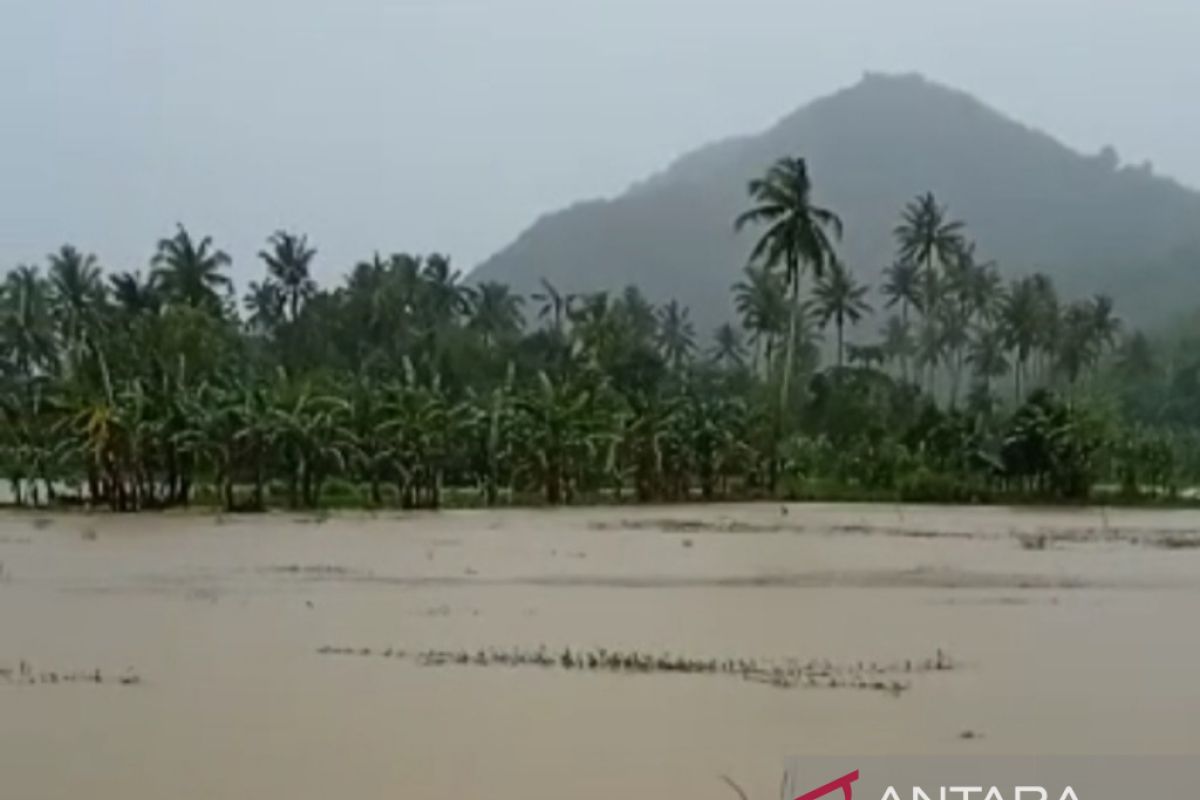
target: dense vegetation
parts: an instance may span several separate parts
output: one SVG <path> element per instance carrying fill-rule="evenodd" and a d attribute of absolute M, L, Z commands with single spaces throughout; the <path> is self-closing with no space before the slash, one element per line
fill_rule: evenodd
<path fill-rule="evenodd" d="M 340 287 L 321 288 L 310 275 L 316 252 L 304 236 L 278 231 L 259 253 L 265 272 L 239 299 L 228 274 L 230 259 L 212 242 L 182 228 L 159 243 L 148 274 L 103 272 L 96 258 L 68 245 L 50 256 L 44 270 L 24 265 L 9 273 L 2 292 L 2 465 L 18 505 L 77 502 L 129 511 L 215 501 L 232 510 L 339 503 L 412 508 L 458 503 L 765 497 L 866 497 L 972 501 L 993 498 L 1083 498 L 1104 482 L 1127 493 L 1168 493 L 1197 469 L 1178 456 L 1199 416 L 1200 359 L 1167 373 L 1141 334 L 1123 338 L 1110 301 L 1102 296 L 1065 303 L 1042 274 L 1005 282 L 997 266 L 980 259 L 964 227 L 928 194 L 903 207 L 895 230 L 896 262 L 881 275 L 884 306 L 874 318 L 866 287 L 837 254 L 843 230 L 838 214 L 815 203 L 804 160 L 785 158 L 749 185 L 749 204 L 735 225 L 753 239 L 754 259 L 732 290 L 741 324 L 725 324 L 703 345 L 687 309 L 674 301 L 655 307 L 633 285 L 618 294 L 571 295 L 547 283 L 526 298 L 495 282 L 466 285 L 445 256 L 379 255 L 357 264 Z M 880 338 L 847 340 L 848 331 L 881 326 Z"/>

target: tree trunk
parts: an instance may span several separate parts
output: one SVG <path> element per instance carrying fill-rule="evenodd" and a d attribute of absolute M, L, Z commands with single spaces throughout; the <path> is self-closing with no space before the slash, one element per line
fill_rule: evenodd
<path fill-rule="evenodd" d="M 299 507 L 300 500 L 299 495 L 299 484 L 300 480 L 299 471 L 299 466 L 295 465 L 289 471 L 288 489 L 289 505 L 290 508 L 295 509 Z"/>
<path fill-rule="evenodd" d="M 261 457 L 256 461 L 255 468 L 253 499 L 255 510 L 260 511 L 265 511 L 264 492 L 264 482 L 261 461 Z"/>
<path fill-rule="evenodd" d="M 794 257 L 789 264 L 789 271 L 792 276 L 791 306 L 789 315 L 788 336 L 784 349 L 784 363 L 781 379 L 780 398 L 775 421 L 771 447 L 771 460 L 769 472 L 770 490 L 773 494 L 777 486 L 779 466 L 779 449 L 786 434 L 784 420 L 790 394 L 791 375 L 795 358 L 795 343 L 798 320 L 799 286 L 799 263 Z"/>
<path fill-rule="evenodd" d="M 562 498 L 562 471 L 559 459 L 551 457 L 548 461 L 545 479 L 545 490 L 547 503 L 551 505 L 560 505 Z"/>
<path fill-rule="evenodd" d="M 88 458 L 87 470 L 88 500 L 89 506 L 93 506 L 99 501 L 100 488 L 100 484 L 94 464 Z"/>
<path fill-rule="evenodd" d="M 780 398 L 780 414 L 781 418 L 788 401 L 794 357 L 796 332 L 798 321 L 798 306 L 799 282 L 798 265 L 793 263 L 788 266 L 793 275 L 789 319 L 788 338 L 785 343 L 784 354 L 785 361 L 782 372 Z"/>
<path fill-rule="evenodd" d="M 441 505 L 441 499 L 443 476 L 443 470 L 440 468 L 433 472 L 430 490 L 430 507 L 437 510 Z"/>
<path fill-rule="evenodd" d="M 962 353 L 961 348 L 956 352 L 951 377 L 950 409 L 953 410 L 957 407 L 957 401 L 960 387 L 962 368 Z"/>
<path fill-rule="evenodd" d="M 837 357 L 839 370 L 844 366 L 844 321 L 840 316 L 837 320 Z"/>

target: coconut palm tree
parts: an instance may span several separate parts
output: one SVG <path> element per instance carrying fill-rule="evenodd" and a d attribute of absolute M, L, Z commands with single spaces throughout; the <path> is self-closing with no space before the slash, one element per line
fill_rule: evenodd
<path fill-rule="evenodd" d="M 877 369 L 882 367 L 888 359 L 888 355 L 882 346 L 877 344 L 867 345 L 856 345 L 852 344 L 847 346 L 847 363 L 859 366 L 865 369 Z"/>
<path fill-rule="evenodd" d="M 916 263 L 909 261 L 898 261 L 884 269 L 884 283 L 881 291 L 887 299 L 885 307 L 889 309 L 899 305 L 901 312 L 900 320 L 906 324 L 909 320 L 909 307 L 915 307 L 919 309 L 922 297 L 919 276 L 920 268 Z"/>
<path fill-rule="evenodd" d="M 970 317 L 982 323 L 993 322 L 999 312 L 1004 292 L 1003 281 L 994 262 L 978 263 L 975 258 L 975 243 L 968 243 L 960 252 L 956 260 L 958 277 L 954 291 Z"/>
<path fill-rule="evenodd" d="M 715 330 L 713 344 L 709 351 L 708 356 L 712 363 L 718 366 L 729 367 L 742 367 L 745 360 L 745 349 L 742 344 L 741 337 L 737 330 L 729 323 L 724 323 Z"/>
<path fill-rule="evenodd" d="M 625 288 L 615 304 L 614 310 L 620 318 L 626 337 L 631 345 L 641 346 L 653 341 L 658 327 L 657 313 L 654 305 L 650 303 L 636 286 L 630 285 Z"/>
<path fill-rule="evenodd" d="M 490 346 L 518 335 L 524 326 L 524 317 L 521 309 L 525 299 L 511 292 L 507 285 L 496 282 L 485 282 L 476 287 L 467 328 L 478 334 L 486 346 Z"/>
<path fill-rule="evenodd" d="M 284 317 L 284 311 L 287 304 L 287 299 L 280 285 L 272 280 L 250 282 L 243 303 L 248 314 L 247 323 L 250 329 L 261 335 L 269 335 L 277 329 Z"/>
<path fill-rule="evenodd" d="M 111 294 L 118 307 L 129 317 L 136 317 L 145 314 L 156 315 L 161 308 L 161 296 L 153 277 L 143 279 L 141 272 L 124 272 L 108 276 Z"/>
<path fill-rule="evenodd" d="M 893 231 L 897 241 L 900 260 L 923 265 L 927 273 L 932 275 L 938 267 L 947 264 L 963 247 L 964 222 L 948 219 L 947 208 L 938 204 L 931 191 L 916 198 L 905 206 L 900 224 Z M 933 307 L 925 307 L 923 313 L 930 314 Z"/>
<path fill-rule="evenodd" d="M 1111 297 L 1105 294 L 1097 294 L 1091 300 L 1091 325 L 1095 337 L 1101 351 L 1108 350 L 1114 346 L 1120 333 L 1122 326 L 1121 320 L 1114 315 L 1114 303 Z"/>
<path fill-rule="evenodd" d="M 901 313 L 899 318 L 894 318 L 888 322 L 888 328 L 885 332 L 885 350 L 890 356 L 899 360 L 902 379 L 908 381 L 910 370 L 909 360 L 913 352 L 909 314 L 910 307 L 921 308 L 923 296 L 921 275 L 919 265 L 912 261 L 899 260 L 884 270 L 885 281 L 882 290 L 887 299 L 885 307 L 890 309 L 899 304 Z"/>
<path fill-rule="evenodd" d="M 1063 310 L 1061 319 L 1057 326 L 1057 334 L 1053 352 L 1055 369 L 1065 378 L 1073 389 L 1082 373 L 1094 364 L 1098 358 L 1104 343 L 1098 334 L 1094 305 L 1089 301 L 1081 301 L 1070 304 Z"/>
<path fill-rule="evenodd" d="M 420 274 L 427 292 L 424 307 L 432 316 L 432 324 L 437 327 L 450 324 L 460 316 L 470 313 L 475 290 L 461 283 L 461 272 L 452 268 L 449 257 L 439 254 L 432 254 L 426 260 Z"/>
<path fill-rule="evenodd" d="M 760 358 L 765 346 L 767 365 L 769 370 L 776 341 L 785 335 L 789 320 L 789 312 L 786 297 L 786 287 L 782 276 L 764 267 L 749 266 L 744 269 L 745 278 L 733 286 L 735 308 L 741 319 L 742 328 L 749 334 L 749 342 L 754 346 L 753 367 L 757 373 Z"/>
<path fill-rule="evenodd" d="M 915 360 L 919 375 L 927 375 L 926 388 L 930 393 L 934 392 L 936 372 L 938 367 L 944 360 L 946 356 L 946 338 L 940 320 L 934 316 L 923 320 L 917 335 L 915 345 Z"/>
<path fill-rule="evenodd" d="M 278 285 L 288 311 L 288 319 L 293 322 L 298 318 L 301 306 L 316 290 L 316 284 L 310 274 L 311 263 L 318 252 L 309 246 L 307 236 L 293 234 L 279 229 L 268 240 L 269 249 L 260 251 L 257 256 L 265 262 L 270 276 Z"/>
<path fill-rule="evenodd" d="M 911 325 L 900 317 L 894 315 L 889 317 L 881 333 L 881 339 L 880 348 L 888 360 L 900 363 L 902 380 L 909 381 L 909 361 L 915 350 L 915 344 L 912 334 Z"/>
<path fill-rule="evenodd" d="M 985 394 L 990 396 L 992 381 L 1002 377 L 1010 370 L 1006 352 L 1007 348 L 1004 329 L 996 326 L 976 328 L 970 342 L 970 347 L 967 356 L 967 363 L 971 368 L 976 379 L 983 388 Z"/>
<path fill-rule="evenodd" d="M 49 285 L 35 266 L 20 265 L 10 272 L 4 282 L 2 323 L 5 341 L 12 355 L 12 366 L 20 377 L 27 378 L 47 371 L 58 361 L 54 342 Z"/>
<path fill-rule="evenodd" d="M 837 213 L 813 203 L 811 182 L 804 158 L 783 158 L 776 162 L 763 177 L 752 180 L 748 186 L 748 193 L 754 205 L 735 219 L 735 229 L 740 230 L 747 226 L 766 226 L 750 253 L 751 264 L 760 261 L 769 268 L 784 267 L 786 282 L 790 289 L 789 327 L 780 392 L 780 411 L 787 401 L 795 354 L 796 330 L 800 308 L 800 280 L 803 271 L 810 266 L 818 279 L 823 276 L 826 266 L 836 260 L 834 243 L 842 237 L 843 223 Z"/>
<path fill-rule="evenodd" d="M 939 306 L 938 319 L 944 351 L 944 358 L 950 374 L 950 389 L 949 404 L 952 409 L 956 407 L 967 348 L 970 344 L 971 314 L 968 306 L 946 303 Z"/>
<path fill-rule="evenodd" d="M 211 237 L 205 236 L 197 242 L 180 223 L 175 236 L 159 240 L 157 252 L 152 261 L 154 278 L 168 302 L 205 310 L 214 314 L 221 314 L 224 299 L 231 292 L 232 282 L 222 271 L 233 262 L 225 252 L 214 248 Z"/>
<path fill-rule="evenodd" d="M 1062 310 L 1057 290 L 1051 277 L 1038 271 L 1030 279 L 1036 312 L 1036 325 L 1037 329 L 1035 347 L 1038 361 L 1037 370 L 1039 381 L 1045 383 L 1047 374 L 1053 363 L 1061 332 Z"/>
<path fill-rule="evenodd" d="M 620 340 L 619 320 L 614 312 L 614 307 L 608 292 L 595 292 L 578 298 L 579 302 L 570 312 L 570 319 L 572 324 L 571 337 L 580 352 L 586 354 L 597 363 L 606 363 Z"/>
<path fill-rule="evenodd" d="M 695 331 L 688 308 L 680 305 L 675 299 L 658 310 L 658 344 L 664 358 L 675 370 L 682 369 L 695 347 Z"/>
<path fill-rule="evenodd" d="M 837 366 L 844 366 L 844 330 L 846 321 L 855 324 L 872 309 L 865 299 L 868 287 L 857 282 L 852 272 L 839 261 L 834 261 L 824 276 L 818 280 L 814 293 L 815 297 L 815 308 L 820 326 L 824 329 L 832 319 L 835 325 L 837 334 Z"/>
<path fill-rule="evenodd" d="M 1010 288 L 1001 307 L 1000 322 L 1006 344 L 1014 351 L 1014 401 L 1020 403 L 1023 396 L 1022 387 L 1025 382 L 1029 358 L 1041 339 L 1043 318 L 1042 303 L 1038 286 L 1033 278 L 1025 278 L 1015 282 Z"/>
<path fill-rule="evenodd" d="M 538 314 L 538 318 L 544 321 L 549 320 L 553 331 L 561 334 L 563 330 L 563 323 L 569 317 L 576 299 L 576 295 L 560 293 L 550 282 L 544 278 L 540 280 L 541 291 L 530 295 L 535 302 L 541 304 Z"/>
<path fill-rule="evenodd" d="M 1154 348 L 1146 334 L 1139 329 L 1126 337 L 1120 349 L 1116 363 L 1117 369 L 1128 383 L 1145 385 L 1159 373 L 1160 367 Z"/>
<path fill-rule="evenodd" d="M 48 274 L 52 312 L 57 324 L 59 336 L 68 352 L 78 355 L 79 348 L 99 322 L 100 311 L 105 299 L 105 289 L 96 256 L 89 254 L 84 254 L 71 245 L 63 245 L 58 251 L 48 256 L 49 267 Z"/>

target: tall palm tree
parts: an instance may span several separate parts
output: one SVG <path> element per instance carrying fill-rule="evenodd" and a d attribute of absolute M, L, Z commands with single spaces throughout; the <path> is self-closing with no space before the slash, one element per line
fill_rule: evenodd
<path fill-rule="evenodd" d="M 243 303 L 249 315 L 247 321 L 251 329 L 260 334 L 270 334 L 279 326 L 287 301 L 283 290 L 279 284 L 271 280 L 250 282 Z"/>
<path fill-rule="evenodd" d="M 783 267 L 791 298 L 785 360 L 781 383 L 780 406 L 781 413 L 789 394 L 800 302 L 799 297 L 801 273 L 810 266 L 818 279 L 822 276 L 827 265 L 836 259 L 834 243 L 842 237 L 843 223 L 837 213 L 812 203 L 812 186 L 804 158 L 783 158 L 776 162 L 762 178 L 752 180 L 747 188 L 754 205 L 735 219 L 735 229 L 740 230 L 748 225 L 767 226 L 751 251 L 750 262 L 760 261 L 769 268 Z"/>
<path fill-rule="evenodd" d="M 1004 291 L 1003 281 L 994 262 L 977 262 L 975 258 L 975 243 L 969 243 L 964 246 L 954 261 L 955 267 L 955 278 L 953 291 L 967 315 L 983 323 L 991 323 L 995 318 L 999 311 Z"/>
<path fill-rule="evenodd" d="M 206 310 L 217 315 L 221 312 L 223 299 L 231 291 L 232 282 L 222 271 L 232 263 L 230 257 L 223 251 L 214 248 L 212 238 L 207 236 L 196 242 L 181 223 L 175 236 L 159 240 L 157 252 L 152 261 L 154 277 L 168 302 Z"/>
<path fill-rule="evenodd" d="M 108 276 L 112 296 L 119 308 L 129 316 L 138 316 L 144 314 L 157 314 L 161 305 L 161 296 L 153 277 L 143 279 L 141 272 L 124 272 Z"/>
<path fill-rule="evenodd" d="M 913 261 L 898 261 L 883 270 L 885 280 L 882 291 L 887 300 L 884 306 L 889 309 L 899 305 L 901 310 L 901 321 L 907 324 L 909 320 L 908 315 L 910 307 L 919 307 L 921 300 L 921 287 L 919 277 L 919 266 Z"/>
<path fill-rule="evenodd" d="M 938 204 L 931 191 L 916 198 L 905 206 L 900 223 L 894 230 L 901 260 L 923 265 L 927 274 L 932 275 L 939 265 L 946 265 L 963 246 L 964 222 L 948 219 L 947 208 Z M 933 311 L 933 307 L 925 307 L 923 313 L 928 314 Z"/>
<path fill-rule="evenodd" d="M 553 330 L 558 333 L 562 333 L 564 320 L 568 318 L 576 299 L 575 295 L 562 293 L 552 284 L 543 277 L 540 281 L 542 290 L 531 295 L 534 301 L 541 304 L 538 314 L 539 320 L 550 320 Z"/>
<path fill-rule="evenodd" d="M 741 337 L 737 330 L 729 323 L 724 323 L 715 331 L 713 344 L 709 351 L 709 357 L 714 365 L 729 367 L 741 367 L 745 360 L 745 349 L 742 344 Z"/>
<path fill-rule="evenodd" d="M 21 264 L 9 273 L 4 284 L 2 322 L 5 341 L 12 352 L 13 366 L 20 377 L 29 378 L 52 367 L 56 360 L 56 351 L 54 345 L 49 286 L 36 267 Z"/>
<path fill-rule="evenodd" d="M 1160 367 L 1154 348 L 1146 334 L 1139 330 L 1127 336 L 1122 344 L 1116 364 L 1118 372 L 1131 384 L 1144 386 L 1158 374 Z"/>
<path fill-rule="evenodd" d="M 883 270 L 885 281 L 881 291 L 887 299 L 885 307 L 890 309 L 899 304 L 901 312 L 896 322 L 897 328 L 893 332 L 898 333 L 902 328 L 906 335 L 910 334 L 909 311 L 912 306 L 920 309 L 923 296 L 919 265 L 912 261 L 899 260 Z M 894 353 L 900 360 L 902 378 L 908 379 L 911 348 L 905 348 Z"/>
<path fill-rule="evenodd" d="M 947 306 L 942 309 L 939 315 L 946 361 L 950 374 L 950 391 L 949 402 L 951 409 L 956 408 L 967 351 L 971 342 L 971 316 L 961 308 L 954 308 Z"/>
<path fill-rule="evenodd" d="M 819 365 L 821 352 L 820 344 L 825 340 L 819 327 L 811 302 L 802 302 L 797 309 L 795 330 L 791 348 L 785 346 L 779 349 L 781 353 L 792 352 L 793 368 L 797 371 L 811 371 Z"/>
<path fill-rule="evenodd" d="M 1044 273 L 1038 272 L 1033 275 L 1030 280 L 1035 308 L 1037 332 L 1035 346 L 1038 357 L 1038 379 L 1045 382 L 1048 371 L 1052 364 L 1059 341 L 1063 316 L 1058 293 L 1052 278 Z"/>
<path fill-rule="evenodd" d="M 260 251 L 257 256 L 266 263 L 270 277 L 278 283 L 289 313 L 288 318 L 293 322 L 298 318 L 300 307 L 316 290 L 316 284 L 310 274 L 310 266 L 318 251 L 309 246 L 307 236 L 293 234 L 279 229 L 268 240 L 269 249 Z"/>
<path fill-rule="evenodd" d="M 1004 330 L 997 326 L 976 328 L 971 339 L 967 360 L 977 381 L 983 386 L 985 394 L 990 396 L 991 384 L 993 380 L 1003 377 L 1009 371 L 1009 364 L 1006 355 L 1006 346 Z"/>
<path fill-rule="evenodd" d="M 582 352 L 599 361 L 604 361 L 612 352 L 620 337 L 619 320 L 614 312 L 615 307 L 608 292 L 602 291 L 588 294 L 578 298 L 579 302 L 569 313 L 572 324 L 571 336 Z"/>
<path fill-rule="evenodd" d="M 916 364 L 919 376 L 923 373 L 928 376 L 927 389 L 930 393 L 934 393 L 936 372 L 938 367 L 943 361 L 946 355 L 946 338 L 940 320 L 935 317 L 928 317 L 923 320 L 917 335 L 915 346 Z"/>
<path fill-rule="evenodd" d="M 1000 319 L 1005 342 L 1015 355 L 1014 371 L 1014 394 L 1016 403 L 1020 403 L 1022 398 L 1022 386 L 1025 379 L 1029 358 L 1040 340 L 1043 318 L 1038 286 L 1033 278 L 1026 278 L 1015 282 L 1007 293 L 1001 311 Z"/>
<path fill-rule="evenodd" d="M 1092 365 L 1099 355 L 1102 343 L 1098 337 L 1094 325 L 1095 320 L 1092 304 L 1086 300 L 1068 305 L 1063 311 L 1053 349 L 1054 366 L 1073 389 L 1082 372 Z"/>
<path fill-rule="evenodd" d="M 881 332 L 881 338 L 880 349 L 889 360 L 899 362 L 901 366 L 901 379 L 909 381 L 909 360 L 916 350 L 912 335 L 911 325 L 898 316 L 890 316 Z"/>
<path fill-rule="evenodd" d="M 674 369 L 681 369 L 695 347 L 695 331 L 688 308 L 680 305 L 677 300 L 672 300 L 659 310 L 658 315 L 659 326 L 658 343 L 664 358 Z"/>
<path fill-rule="evenodd" d="M 1121 331 L 1122 325 L 1121 320 L 1115 316 L 1113 299 L 1108 295 L 1104 294 L 1097 294 L 1091 300 L 1091 327 L 1101 351 L 1110 349 L 1114 346 Z"/>
<path fill-rule="evenodd" d="M 105 299 L 105 289 L 96 256 L 85 254 L 70 245 L 63 245 L 58 251 L 48 256 L 49 267 L 48 272 L 50 298 L 60 337 L 69 351 L 75 352 L 97 323 L 99 310 Z"/>
<path fill-rule="evenodd" d="M 653 340 L 658 325 L 655 307 L 635 285 L 629 285 L 623 291 L 616 304 L 616 310 L 620 317 L 629 342 L 635 345 L 643 345 Z"/>
<path fill-rule="evenodd" d="M 431 314 L 433 325 L 440 326 L 451 323 L 460 316 L 470 313 L 474 293 L 471 288 L 461 283 L 461 272 L 452 268 L 448 257 L 440 254 L 432 254 L 426 260 L 420 274 L 427 292 L 426 307 Z"/>
<path fill-rule="evenodd" d="M 789 313 L 783 276 L 764 267 L 747 266 L 744 270 L 744 279 L 733 285 L 735 309 L 741 318 L 742 327 L 749 335 L 749 342 L 754 346 L 753 367 L 757 372 L 760 357 L 765 346 L 768 372 L 773 353 L 775 342 L 785 334 L 789 321 Z"/>
<path fill-rule="evenodd" d="M 839 367 L 844 366 L 844 330 L 846 321 L 855 324 L 872 309 L 865 299 L 868 287 L 857 282 L 852 272 L 836 259 L 822 278 L 818 280 L 815 290 L 815 307 L 820 325 L 824 329 L 832 319 L 836 327 L 837 337 L 837 363 Z"/>
<path fill-rule="evenodd" d="M 498 342 L 518 335 L 523 328 L 524 320 L 521 308 L 525 299 L 511 292 L 510 288 L 505 284 L 489 281 L 479 285 L 474 297 L 468 328 L 478 333 L 485 344 L 490 346 Z"/>

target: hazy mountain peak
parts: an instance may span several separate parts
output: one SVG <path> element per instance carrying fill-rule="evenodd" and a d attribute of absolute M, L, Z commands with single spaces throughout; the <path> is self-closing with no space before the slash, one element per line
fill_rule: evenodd
<path fill-rule="evenodd" d="M 969 226 L 983 253 L 1014 275 L 1035 268 L 1049 271 L 1070 291 L 1109 291 L 1134 315 L 1151 308 L 1161 314 L 1161 300 L 1185 305 L 1177 290 L 1146 279 L 1147 272 L 1176 277 L 1197 266 L 1180 264 L 1172 253 L 1195 252 L 1193 229 L 1200 220 L 1200 195 L 1154 174 L 1148 166 L 1123 168 L 1113 147 L 1091 156 L 1075 152 L 1048 135 L 1009 118 L 970 95 L 914 74 L 867 73 L 858 83 L 804 105 L 761 133 L 727 139 L 698 148 L 611 201 L 583 203 L 547 216 L 478 268 L 477 278 L 505 280 L 526 291 L 543 277 L 569 291 L 615 290 L 632 281 L 659 301 L 673 296 L 693 307 L 697 320 L 711 326 L 730 316 L 729 287 L 744 264 L 753 233 L 734 237 L 731 220 L 746 205 L 745 184 L 783 154 L 808 158 L 818 201 L 839 211 L 848 226 L 842 254 L 863 277 L 874 281 L 893 253 L 891 232 L 902 205 L 918 193 L 931 191 Z"/>

